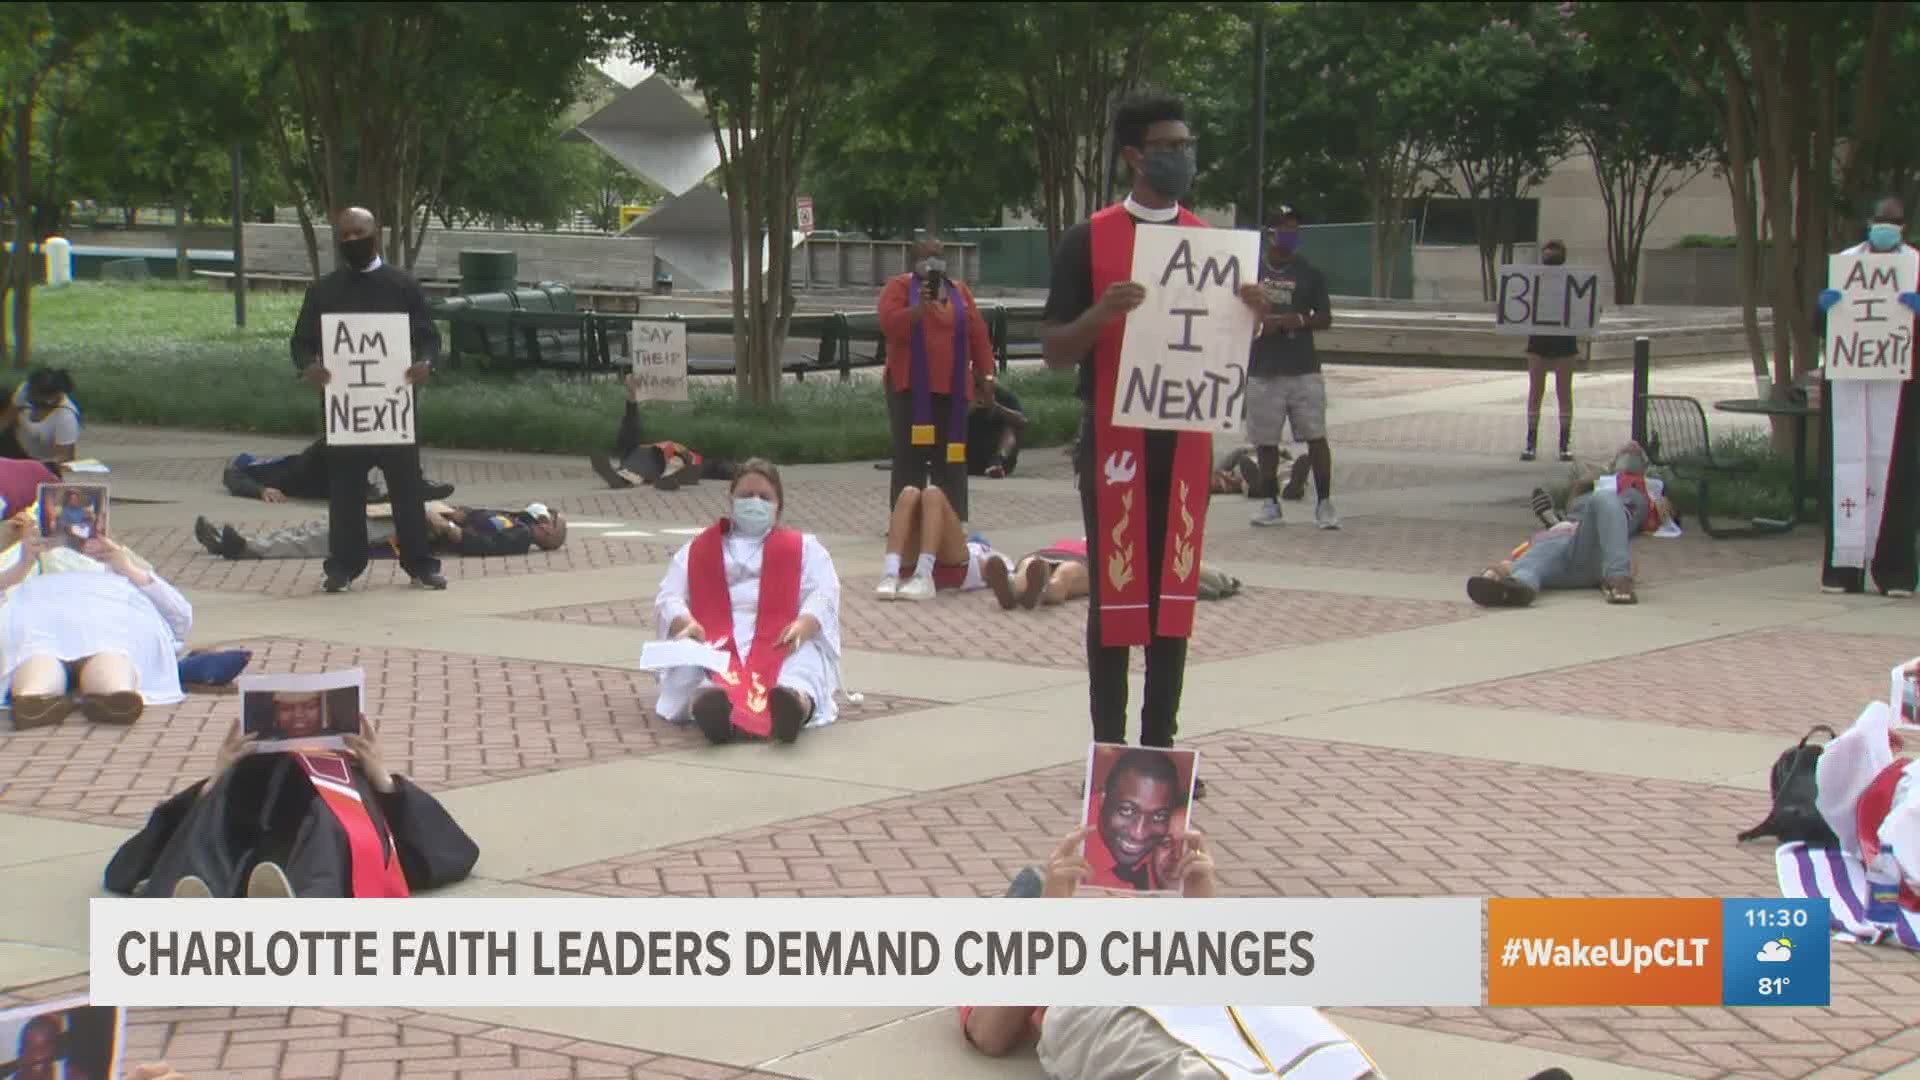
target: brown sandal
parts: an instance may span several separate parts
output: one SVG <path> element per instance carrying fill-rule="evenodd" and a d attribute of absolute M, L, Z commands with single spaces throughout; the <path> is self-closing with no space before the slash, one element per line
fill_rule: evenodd
<path fill-rule="evenodd" d="M 144 712 L 144 701 L 141 695 L 134 691 L 123 691 L 110 694 L 86 697 L 79 706 L 87 719 L 95 723 L 124 726 L 134 724 Z"/>
<path fill-rule="evenodd" d="M 1632 605 L 1637 603 L 1632 578 L 1617 577 L 1604 580 L 1600 587 L 1608 604 Z"/>
<path fill-rule="evenodd" d="M 71 712 L 75 704 L 68 695 L 16 695 L 12 698 L 11 713 L 14 731 L 22 731 L 60 724 Z"/>

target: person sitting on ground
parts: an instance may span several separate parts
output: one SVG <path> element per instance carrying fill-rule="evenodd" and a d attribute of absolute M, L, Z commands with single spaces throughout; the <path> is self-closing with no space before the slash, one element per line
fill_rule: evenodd
<path fill-rule="evenodd" d="M 520 511 L 452 506 L 435 501 L 425 506 L 430 539 L 436 554 L 466 557 L 496 557 L 526 555 L 535 547 L 550 552 L 564 545 L 567 533 L 566 517 L 537 502 Z M 217 525 L 203 516 L 194 521 L 195 537 L 209 553 L 229 559 L 325 559 L 329 553 L 329 525 L 324 519 L 265 532 L 249 532 L 233 525 Z M 369 558 L 398 558 L 394 529 L 390 518 L 369 515 Z"/>
<path fill-rule="evenodd" d="M 153 811 L 145 827 L 117 850 L 105 871 L 105 887 L 116 894 L 147 897 L 393 898 L 464 880 L 478 859 L 478 847 L 433 797 L 388 768 L 375 724 L 363 714 L 360 734 L 344 736 L 347 752 L 309 751 L 261 752 L 237 721 L 220 747 L 211 776 L 170 797 Z"/>
<path fill-rule="evenodd" d="M 0 457 L 55 463 L 73 461 L 77 455 L 77 442 L 83 426 L 79 407 L 72 399 L 74 383 L 69 373 L 62 369 L 41 368 L 31 372 L 0 410 Z"/>
<path fill-rule="evenodd" d="M 1012 392 L 995 382 L 990 395 L 977 388 L 968 418 L 966 455 L 969 474 L 997 479 L 1012 475 L 1017 464 L 1027 420 L 1019 400 Z"/>
<path fill-rule="evenodd" d="M 785 504 L 779 469 L 763 459 L 751 459 L 740 466 L 729 487 L 731 513 L 677 551 L 654 597 L 655 618 L 660 638 L 703 641 L 725 653 L 730 667 L 716 680 L 704 667 L 688 666 L 661 671 L 656 713 L 672 724 L 695 723 L 711 743 L 727 743 L 741 734 L 792 743 L 803 728 L 823 726 L 835 720 L 841 649 L 839 618 L 840 584 L 830 556 L 816 536 L 778 525 Z"/>
<path fill-rule="evenodd" d="M 889 524 L 882 579 L 876 591 L 877 600 L 930 601 L 939 590 L 969 591 L 991 586 L 997 591 L 1006 588 L 1010 565 L 979 537 L 970 538 L 942 488 L 932 487 L 922 489 L 909 485 L 901 490 Z"/>
<path fill-rule="evenodd" d="M 1054 606 L 1086 597 L 1090 590 L 1086 540 L 1082 537 L 1060 540 L 1046 548 L 1025 555 L 1014 565 L 1010 576 L 1001 574 L 991 566 L 986 567 L 983 576 L 1003 610 L 1012 610 L 1017 606 L 1028 611 L 1041 606 Z M 1205 601 L 1224 599 L 1240 592 L 1244 585 L 1239 579 L 1204 565 L 1200 569 L 1198 599 Z M 1004 557 L 996 554 L 990 558 L 1004 561 Z"/>
<path fill-rule="evenodd" d="M 0 575 L 0 592 L 7 596 L 0 614 L 0 651 L 16 731 L 60 723 L 77 704 L 89 721 L 129 725 L 141 716 L 145 706 L 177 703 L 183 699 L 178 665 L 193 623 L 192 606 L 175 588 L 153 572 L 150 565 L 103 533 L 88 540 L 80 551 L 46 544 L 29 515 L 9 519 L 8 530 L 19 539 L 0 558 L 11 561 Z"/>
<path fill-rule="evenodd" d="M 1673 508 L 1660 492 L 1659 481 L 1646 478 L 1647 458 L 1641 447 L 1631 442 L 1622 447 L 1613 461 L 1611 490 L 1596 489 L 1571 501 L 1565 520 L 1538 533 L 1506 559 L 1467 581 L 1468 597 L 1481 606 L 1519 607 L 1529 605 L 1541 589 L 1599 588 L 1610 604 L 1636 604 L 1629 541 L 1636 532 L 1654 532 L 1675 518 Z"/>
<path fill-rule="evenodd" d="M 326 440 L 318 439 L 297 454 L 260 457 L 243 452 L 230 461 L 223 472 L 223 484 L 232 495 L 278 504 L 291 499 L 325 500 L 330 496 Z M 422 474 L 421 481 L 423 499 L 446 499 L 455 491 L 454 484 L 429 480 Z M 367 482 L 367 502 L 386 502 L 386 495 L 369 475 Z"/>
<path fill-rule="evenodd" d="M 703 479 L 729 480 L 734 476 L 734 466 L 726 461 L 709 460 L 690 448 L 672 441 L 643 442 L 639 402 L 643 382 L 638 375 L 629 375 L 626 380 L 627 401 L 612 455 L 590 455 L 592 468 L 611 488 L 620 489 L 651 485 L 662 491 L 671 491 Z"/>

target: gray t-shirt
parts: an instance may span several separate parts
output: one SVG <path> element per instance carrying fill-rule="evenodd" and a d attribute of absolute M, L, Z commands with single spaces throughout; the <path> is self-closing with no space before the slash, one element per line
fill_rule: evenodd
<path fill-rule="evenodd" d="M 1316 314 L 1330 311 L 1331 306 L 1324 275 L 1297 253 L 1286 265 L 1263 267 L 1262 283 L 1275 313 L 1294 313 L 1310 320 Z M 1288 330 L 1274 329 L 1256 338 L 1252 346 L 1250 373 L 1256 376 L 1304 375 L 1321 371 L 1315 348 L 1312 329 Z"/>
<path fill-rule="evenodd" d="M 48 460 L 56 457 L 56 448 L 76 446 L 81 430 L 78 410 L 69 403 L 63 403 L 38 420 L 32 420 L 30 407 L 22 407 L 16 427 L 16 435 L 22 450 L 30 457 L 37 460 Z"/>

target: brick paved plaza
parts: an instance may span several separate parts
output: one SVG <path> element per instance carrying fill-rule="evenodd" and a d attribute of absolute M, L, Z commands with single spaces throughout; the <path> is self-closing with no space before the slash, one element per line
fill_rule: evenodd
<path fill-rule="evenodd" d="M 1288 527 L 1256 532 L 1239 497 L 1214 502 L 1204 561 L 1245 579 L 1246 593 L 1199 612 L 1181 726 L 1211 787 L 1195 823 L 1213 837 L 1223 893 L 1253 896 L 1767 896 L 1777 892 L 1770 845 L 1736 846 L 1733 836 L 1765 815 L 1768 765 L 1813 722 L 1844 726 L 1920 645 L 1920 607 L 1817 592 L 1818 531 L 1760 541 L 1637 541 L 1642 605 L 1607 608 L 1596 595 L 1551 594 L 1532 611 L 1484 612 L 1465 601 L 1463 579 L 1530 533 L 1527 492 L 1565 467 L 1517 462 L 1524 380 L 1515 375 L 1366 368 L 1329 373 L 1337 491 L 1345 532 L 1314 531 L 1310 504 L 1288 504 Z M 324 507 L 243 502 L 218 491 L 224 457 L 295 444 L 202 434 L 95 428 L 82 451 L 114 466 L 116 530 L 195 602 L 195 644 L 251 647 L 257 672 L 360 666 L 394 766 L 439 796 L 482 847 L 476 877 L 447 893 L 482 897 L 994 895 L 1075 823 L 1086 737 L 1082 607 L 1005 614 L 983 593 L 915 605 L 875 603 L 887 481 L 866 463 L 791 469 L 789 522 L 821 533 L 843 576 L 847 687 L 863 699 L 792 748 L 710 746 L 651 717 L 653 678 L 634 670 L 658 579 L 673 550 L 725 505 L 716 483 L 674 493 L 606 491 L 581 460 L 428 450 L 428 473 L 460 484 L 457 501 L 499 506 L 546 500 L 575 519 L 566 548 L 522 559 L 448 561 L 448 593 L 411 592 L 389 562 L 346 597 L 320 596 L 318 564 L 222 561 L 199 549 L 188 528 L 198 513 L 250 528 L 317 518 Z M 208 1078 L 1036 1078 L 1032 1056 L 991 1063 L 968 1053 L 950 1010 L 397 1010 L 341 1008 L 136 1009 L 129 1024 L 132 1054 Z M 1640 1077 L 1920 1077 L 1920 955 L 1836 943 L 1829 1009 L 1341 1010 L 1339 1018 L 1395 1078 L 1518 1079 L 1555 1064 L 1582 1080 Z M 205 775 L 239 699 L 198 693 L 126 730 L 65 726 L 0 736 L 1 1004 L 84 991 L 86 908 L 109 854 L 166 794 Z M 1062 453 L 1031 450 L 1016 479 L 974 482 L 974 525 L 1002 548 L 1024 550 L 1081 532 Z M 1626 436 L 1625 374 L 1581 378 L 1575 448 L 1600 458 Z M 1745 360 L 1655 375 L 1655 387 L 1711 399 L 1751 394 Z"/>

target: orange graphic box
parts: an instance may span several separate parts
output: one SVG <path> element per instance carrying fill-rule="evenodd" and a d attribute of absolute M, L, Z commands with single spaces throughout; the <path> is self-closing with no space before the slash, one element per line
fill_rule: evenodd
<path fill-rule="evenodd" d="M 1722 903 L 1717 899 L 1490 899 L 1488 903 L 1488 1003 L 1493 1006 L 1718 1006 L 1722 993 L 1721 935 Z"/>

